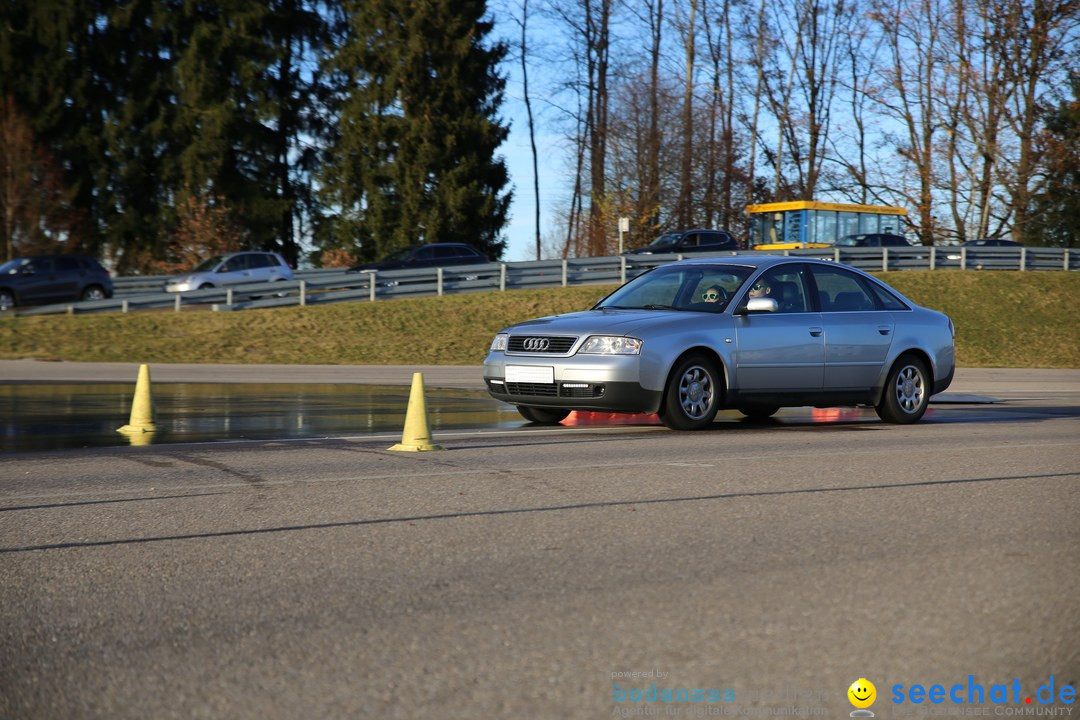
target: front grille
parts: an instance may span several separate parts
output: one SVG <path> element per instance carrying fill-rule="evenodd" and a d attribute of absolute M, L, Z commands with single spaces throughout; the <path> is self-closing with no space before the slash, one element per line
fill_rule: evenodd
<path fill-rule="evenodd" d="M 506 392 L 512 395 L 544 396 L 553 397 L 558 396 L 558 389 L 556 384 L 528 383 L 506 383 Z"/>
<path fill-rule="evenodd" d="M 605 392 L 605 384 L 577 383 L 547 384 L 537 383 L 493 383 L 488 379 L 488 388 L 496 392 L 516 395 L 589 399 L 603 397 Z"/>
<path fill-rule="evenodd" d="M 573 336 L 544 336 L 514 335 L 508 339 L 508 352 L 546 354 L 566 354 L 574 345 L 577 339 Z M 543 349 L 526 348 L 527 341 L 547 341 L 547 347 Z"/>

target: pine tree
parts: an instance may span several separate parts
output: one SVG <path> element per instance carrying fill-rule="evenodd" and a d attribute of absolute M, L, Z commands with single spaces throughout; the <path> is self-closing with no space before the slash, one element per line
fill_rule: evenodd
<path fill-rule="evenodd" d="M 350 84 L 341 112 L 340 137 L 323 176 L 328 199 L 340 210 L 336 231 L 339 245 L 355 245 L 358 257 L 373 258 L 399 248 L 422 242 L 469 242 L 494 258 L 501 256 L 506 242 L 500 235 L 511 199 L 505 162 L 494 154 L 509 132 L 497 116 L 505 81 L 496 68 L 508 51 L 504 43 L 483 44 L 492 27 L 483 0 L 366 0 L 349 4 L 351 27 L 334 64 Z"/>

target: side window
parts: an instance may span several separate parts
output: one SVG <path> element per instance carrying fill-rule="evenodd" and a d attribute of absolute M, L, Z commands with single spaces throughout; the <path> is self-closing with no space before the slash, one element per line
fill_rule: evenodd
<path fill-rule="evenodd" d="M 753 283 L 747 297 L 764 297 L 776 300 L 779 312 L 791 313 L 808 312 L 812 307 L 809 297 L 805 266 L 800 264 L 788 264 L 769 270 Z"/>
<path fill-rule="evenodd" d="M 453 247 L 435 247 L 435 257 L 441 260 L 454 258 L 459 256 L 458 248 Z"/>
<path fill-rule="evenodd" d="M 53 262 L 51 258 L 31 258 L 24 267 L 32 272 L 36 274 L 50 273 L 53 269 Z"/>
<path fill-rule="evenodd" d="M 426 247 L 417 252 L 415 256 L 414 255 L 414 260 L 419 261 L 427 261 L 433 259 L 435 256 L 434 252 L 434 248 L 430 247 Z"/>
<path fill-rule="evenodd" d="M 77 258 L 71 257 L 59 257 L 55 259 L 55 263 L 57 272 L 78 272 L 80 269 L 80 264 Z"/>
<path fill-rule="evenodd" d="M 247 253 L 234 256 L 228 260 L 222 268 L 220 272 L 235 272 L 250 269 L 252 265 L 253 254 Z"/>
<path fill-rule="evenodd" d="M 697 233 L 685 235 L 679 244 L 679 247 L 689 249 L 698 247 L 699 243 L 699 237 Z"/>
<path fill-rule="evenodd" d="M 258 254 L 253 254 L 248 256 L 248 264 L 250 269 L 257 269 L 269 267 L 273 264 L 269 255 L 260 253 Z"/>
<path fill-rule="evenodd" d="M 884 309 L 894 311 L 900 311 L 909 310 L 910 308 L 888 291 L 874 283 L 867 283 L 871 291 Z"/>
<path fill-rule="evenodd" d="M 829 312 L 871 311 L 878 309 L 875 301 L 859 277 L 853 273 L 836 268 L 814 266 L 813 271 L 822 311 Z"/>

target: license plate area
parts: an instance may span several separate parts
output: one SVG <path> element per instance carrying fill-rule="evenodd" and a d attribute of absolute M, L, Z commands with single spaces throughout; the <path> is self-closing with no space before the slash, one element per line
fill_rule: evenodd
<path fill-rule="evenodd" d="M 554 368 L 550 366 L 505 365 L 505 381 L 516 383 L 529 383 L 550 384 L 554 384 Z"/>

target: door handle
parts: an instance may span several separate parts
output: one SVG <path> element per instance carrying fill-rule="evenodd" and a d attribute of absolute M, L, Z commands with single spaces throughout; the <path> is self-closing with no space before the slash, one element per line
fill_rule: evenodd
<path fill-rule="evenodd" d="M 823 331 L 822 327 L 811 327 L 808 329 L 811 336 L 818 337 L 822 335 Z"/>
<path fill-rule="evenodd" d="M 881 325 L 878 328 L 878 332 L 882 335 L 887 335 L 891 333 L 892 327 L 893 326 Z"/>

